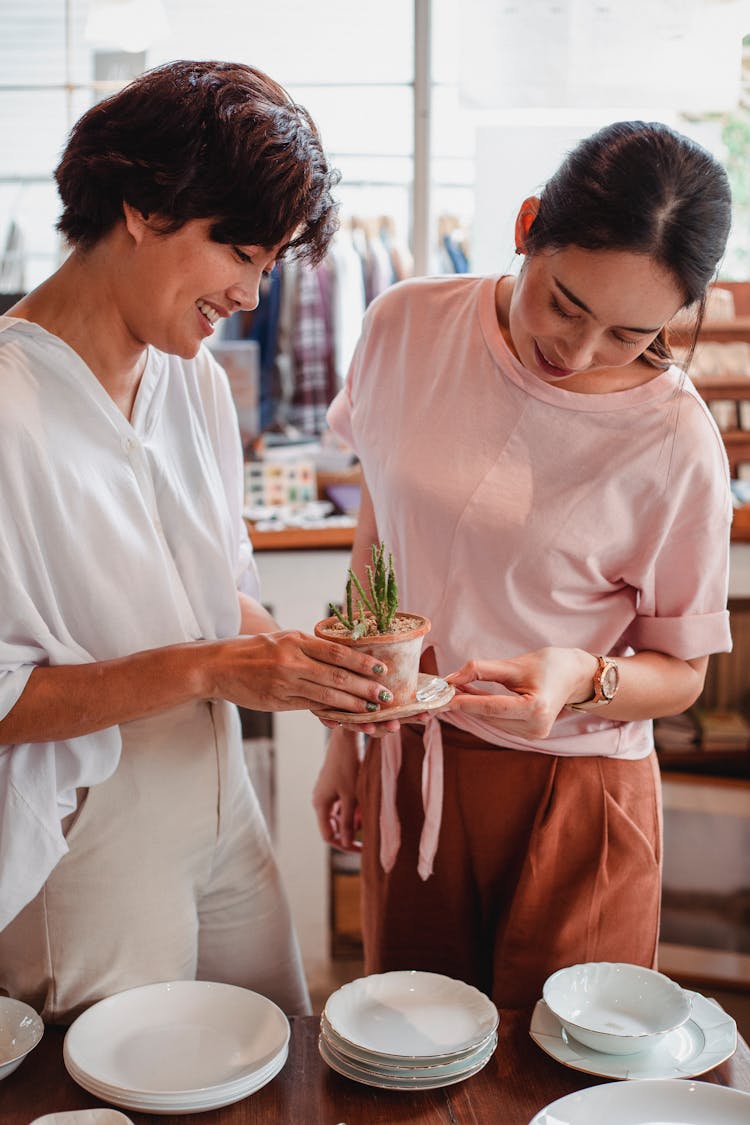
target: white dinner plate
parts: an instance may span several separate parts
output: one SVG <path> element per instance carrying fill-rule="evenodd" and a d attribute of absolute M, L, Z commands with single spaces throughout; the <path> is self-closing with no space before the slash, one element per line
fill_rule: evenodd
<path fill-rule="evenodd" d="M 426 1070 L 445 1066 L 460 1067 L 461 1063 L 483 1051 L 492 1039 L 497 1040 L 497 1034 L 494 1032 L 478 1044 L 450 1055 L 441 1056 L 438 1061 L 431 1061 L 422 1057 L 418 1061 L 411 1058 L 398 1057 L 397 1062 L 378 1053 L 371 1052 L 347 1042 L 337 1035 L 323 1014 L 321 1018 L 321 1032 L 335 1051 L 346 1056 L 356 1063 L 363 1063 L 367 1066 L 396 1071 L 417 1068 L 422 1072 Z"/>
<path fill-rule="evenodd" d="M 412 715 L 440 710 L 448 704 L 455 694 L 455 688 L 440 677 L 419 672 L 415 702 L 388 708 L 383 706 L 377 712 L 356 713 L 334 710 L 316 712 L 320 717 L 337 722 L 364 723 L 382 721 L 387 719 L 406 718 Z"/>
<path fill-rule="evenodd" d="M 277 1057 L 267 1064 L 237 1080 L 192 1091 L 171 1092 L 130 1090 L 104 1083 L 83 1072 L 79 1071 L 72 1062 L 67 1063 L 69 1074 L 80 1084 L 85 1084 L 87 1089 L 105 1099 L 113 1099 L 124 1093 L 130 1098 L 145 1101 L 154 1106 L 170 1105 L 176 1101 L 183 1103 L 187 1097 L 194 1103 L 213 1099 L 219 1091 L 221 1096 L 237 1094 L 241 1096 L 258 1083 L 262 1084 L 277 1073 L 281 1062 L 285 1061 L 289 1047 L 284 1047 Z"/>
<path fill-rule="evenodd" d="M 733 1055 L 737 1046 L 737 1024 L 716 1002 L 694 992 L 691 1017 L 684 1025 L 671 1032 L 658 1044 L 650 1050 L 628 1055 L 613 1055 L 599 1052 L 578 1043 L 562 1026 L 543 1000 L 538 1000 L 533 1013 L 530 1028 L 530 1036 L 547 1054 L 573 1069 L 603 1077 L 622 1079 L 649 1079 L 690 1078 L 705 1073 Z"/>
<path fill-rule="evenodd" d="M 365 1072 L 340 1056 L 334 1055 L 322 1034 L 319 1038 L 319 1050 L 322 1058 L 332 1069 L 343 1076 L 361 1084 L 381 1089 L 402 1090 L 423 1090 L 436 1089 L 462 1082 L 476 1074 L 487 1064 L 493 1053 L 494 1049 L 488 1052 L 484 1058 L 477 1062 L 469 1069 L 455 1075 L 420 1079 L 416 1078 L 407 1079 Z"/>
<path fill-rule="evenodd" d="M 271 1001 L 257 993 L 231 985 L 200 981 L 177 981 L 148 985 L 122 992 L 98 1002 L 76 1019 L 66 1033 L 63 1050 L 66 1067 L 79 1084 L 83 1076 L 99 1088 L 161 1099 L 166 1095 L 188 1097 L 241 1087 L 275 1062 L 288 1045 L 290 1026 L 283 1012 Z"/>
<path fill-rule="evenodd" d="M 607 1083 L 568 1095 L 550 1104 L 533 1117 L 529 1125 L 746 1125 L 750 1119 L 750 1095 L 737 1090 L 708 1083 L 666 1080 L 648 1080 L 631 1083 Z"/>
<path fill-rule="evenodd" d="M 473 1070 L 477 1064 L 485 1062 L 497 1047 L 497 1033 L 493 1034 L 478 1050 L 449 1063 L 439 1064 L 417 1065 L 409 1067 L 388 1065 L 381 1062 L 365 1061 L 351 1056 L 327 1036 L 325 1030 L 321 1031 L 321 1036 L 333 1057 L 346 1064 L 356 1071 L 361 1071 L 365 1077 L 372 1076 L 388 1079 L 393 1078 L 408 1082 L 416 1080 L 451 1077 Z"/>
<path fill-rule="evenodd" d="M 85 1075 L 77 1076 L 72 1069 L 68 1071 L 76 1082 L 90 1093 L 104 1100 L 124 1108 L 159 1115 L 172 1115 L 203 1112 L 233 1104 L 255 1093 L 272 1080 L 283 1068 L 289 1054 L 286 1046 L 279 1057 L 262 1070 L 241 1082 L 223 1086 L 218 1086 L 196 1093 L 168 1094 L 164 1095 L 135 1093 L 130 1091 L 103 1089 Z"/>
<path fill-rule="evenodd" d="M 361 1048 L 383 1061 L 397 1062 L 411 1058 L 422 1064 L 451 1058 L 460 1052 L 476 1048 L 496 1030 L 499 1017 L 495 1005 L 475 987 L 440 974 L 404 970 L 366 976 L 344 985 L 328 998 L 324 1011 L 326 1020 L 343 1042 Z"/>

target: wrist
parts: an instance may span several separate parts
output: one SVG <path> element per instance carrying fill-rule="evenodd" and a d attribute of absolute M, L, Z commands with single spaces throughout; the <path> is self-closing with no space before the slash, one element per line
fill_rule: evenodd
<path fill-rule="evenodd" d="M 570 694 L 566 705 L 571 706 L 589 701 L 593 694 L 593 681 L 598 669 L 598 660 L 592 653 L 576 648 L 575 652 L 577 664 L 576 679 L 575 686 Z"/>
<path fill-rule="evenodd" d="M 589 662 L 593 660 L 595 664 L 593 674 L 588 681 L 588 686 L 582 698 L 578 698 L 578 690 L 574 693 L 575 698 L 569 699 L 568 706 L 575 710 L 589 711 L 610 704 L 615 697 L 619 686 L 619 667 L 616 661 L 607 656 L 583 653 Z"/>
<path fill-rule="evenodd" d="M 194 700 L 207 699 L 216 699 L 222 697 L 219 684 L 218 657 L 225 642 L 219 641 L 198 641 L 184 646 L 187 659 L 187 667 L 183 673 L 191 696 Z"/>

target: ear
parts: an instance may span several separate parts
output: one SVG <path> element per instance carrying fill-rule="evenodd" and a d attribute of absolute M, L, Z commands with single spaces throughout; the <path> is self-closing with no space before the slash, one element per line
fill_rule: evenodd
<path fill-rule="evenodd" d="M 515 235 L 516 253 L 525 253 L 527 237 L 539 210 L 539 201 L 538 197 L 533 196 L 525 199 L 520 208 L 516 219 L 515 228 Z"/>
<path fill-rule="evenodd" d="M 138 243 L 142 240 L 144 233 L 149 227 L 147 216 L 146 216 L 126 201 L 124 199 L 122 204 L 124 221 L 127 230 L 135 242 Z"/>

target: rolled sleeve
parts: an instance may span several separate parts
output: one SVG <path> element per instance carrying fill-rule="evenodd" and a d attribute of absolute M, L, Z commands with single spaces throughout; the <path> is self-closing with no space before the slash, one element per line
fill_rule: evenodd
<path fill-rule="evenodd" d="M 636 651 L 649 650 L 665 653 L 684 660 L 692 659 L 712 653 L 731 651 L 732 645 L 729 611 L 723 610 L 718 612 L 678 617 L 637 617 L 629 632 L 629 642 Z"/>

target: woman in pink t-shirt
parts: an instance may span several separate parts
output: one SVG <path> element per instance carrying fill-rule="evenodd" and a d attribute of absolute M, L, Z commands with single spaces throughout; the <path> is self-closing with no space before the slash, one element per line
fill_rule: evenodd
<path fill-rule="evenodd" d="M 382 722 L 360 765 L 354 730 L 335 728 L 314 798 L 324 840 L 349 849 L 361 820 L 366 971 L 419 968 L 466 979 L 506 1007 L 535 1001 L 548 974 L 566 964 L 599 959 L 655 965 L 660 901 L 661 807 L 651 719 L 689 708 L 702 690 L 709 654 L 731 648 L 726 600 L 731 509 L 726 456 L 711 415 L 668 349 L 666 326 L 680 309 L 696 305 L 700 324 L 708 284 L 724 251 L 732 205 L 726 173 L 706 151 L 664 125 L 633 122 L 610 125 L 576 147 L 538 197 L 524 200 L 516 221 L 516 251 L 525 258 L 518 276 L 421 278 L 393 287 L 370 306 L 346 385 L 329 412 L 330 425 L 356 449 L 366 481 L 352 564 L 362 572 L 370 544 L 382 538 L 393 552 L 401 582 L 401 604 L 432 619 L 422 666 L 449 678 L 459 690 L 449 709 L 422 722 Z"/>

